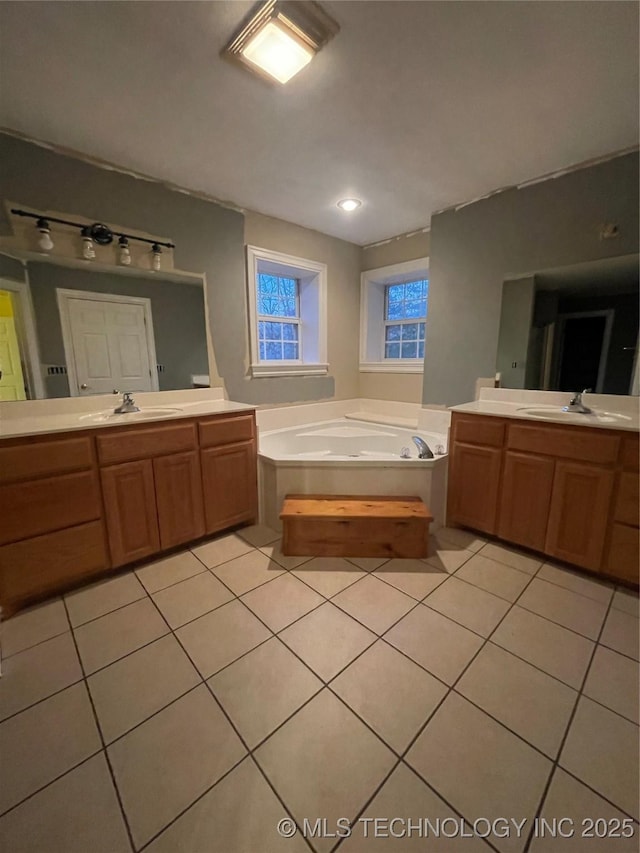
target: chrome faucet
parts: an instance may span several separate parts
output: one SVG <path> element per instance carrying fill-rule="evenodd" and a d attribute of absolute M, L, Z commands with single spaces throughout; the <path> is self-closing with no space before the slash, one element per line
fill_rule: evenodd
<path fill-rule="evenodd" d="M 566 412 L 573 412 L 583 414 L 592 414 L 593 410 L 585 406 L 582 401 L 583 394 L 593 391 L 589 388 L 584 390 L 581 392 L 577 392 L 572 396 L 568 405 L 563 407 L 562 410 Z"/>
<path fill-rule="evenodd" d="M 140 408 L 136 406 L 132 393 L 124 391 L 122 403 L 118 407 L 114 409 L 114 414 L 123 414 L 139 412 Z"/>
<path fill-rule="evenodd" d="M 412 440 L 418 449 L 418 458 L 423 459 L 430 459 L 435 457 L 433 453 L 425 441 L 421 437 L 417 436 L 412 436 Z"/>

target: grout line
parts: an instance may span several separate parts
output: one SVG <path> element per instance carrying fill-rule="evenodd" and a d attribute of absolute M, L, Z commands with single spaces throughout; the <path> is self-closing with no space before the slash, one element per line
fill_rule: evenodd
<path fill-rule="evenodd" d="M 447 685 L 440 679 L 416 661 L 414 661 L 411 657 L 400 650 L 393 646 L 384 638 L 384 634 L 391 630 L 396 624 L 401 621 L 413 610 L 421 603 L 423 603 L 428 607 L 424 599 L 422 601 L 418 600 L 399 589 L 392 584 L 390 584 L 382 578 L 376 578 L 385 583 L 392 588 L 398 592 L 410 598 L 414 603 L 412 607 L 405 613 L 404 613 L 391 625 L 382 632 L 382 634 L 378 634 L 377 632 L 372 630 L 369 626 L 365 625 L 358 619 L 351 614 L 346 612 L 347 617 L 354 620 L 358 624 L 375 635 L 375 639 L 369 644 L 357 655 L 353 658 L 340 670 L 331 677 L 328 682 L 322 678 L 318 676 L 318 674 L 313 671 L 306 662 L 295 653 L 295 651 L 284 644 L 287 649 L 308 669 L 313 672 L 314 676 L 318 677 L 320 681 L 323 686 L 317 691 L 302 705 L 292 712 L 287 719 L 280 724 L 261 741 L 251 750 L 248 750 L 248 755 L 250 755 L 258 767 L 260 771 L 271 788 L 278 799 L 286 810 L 286 805 L 274 787 L 271 783 L 267 776 L 253 756 L 253 751 L 257 749 L 264 744 L 267 740 L 271 738 L 273 734 L 281 728 L 307 704 L 317 697 L 322 690 L 326 688 L 331 692 L 333 696 L 337 698 L 351 713 L 355 715 L 357 719 L 364 724 L 366 728 L 370 730 L 374 735 L 376 737 L 384 744 L 386 748 L 390 749 L 394 755 L 398 756 L 398 753 L 386 743 L 382 737 L 375 732 L 367 722 L 360 717 L 358 713 L 347 704 L 335 691 L 330 685 L 335 679 L 349 667 L 361 656 L 373 646 L 379 640 L 384 642 L 392 648 L 397 652 L 401 654 L 413 663 L 418 666 L 429 675 L 445 685 L 447 691 L 438 704 L 434 708 L 428 718 L 425 722 L 416 733 L 402 754 L 402 755 L 383 780 L 378 786 L 375 792 L 369 799 L 359 814 L 363 814 L 364 810 L 377 794 L 394 771 L 400 763 L 404 763 L 404 757 L 413 744 L 422 733 L 437 711 L 449 695 L 454 689 L 458 682 L 476 658 L 480 652 L 490 640 L 490 638 L 495 632 L 506 616 L 511 610 L 515 606 L 518 599 L 517 598 L 514 602 L 510 602 L 510 606 L 505 613 L 488 637 L 482 637 L 483 641 L 482 645 L 479 648 L 476 653 L 472 658 L 467 665 L 460 674 L 456 680 L 453 685 Z M 377 570 L 373 570 L 369 571 L 361 569 L 361 567 L 355 566 L 363 573 L 352 582 L 352 583 L 340 590 L 336 592 L 329 596 L 319 593 L 324 600 L 319 604 L 315 607 L 303 614 L 292 622 L 287 625 L 281 629 L 277 632 L 274 631 L 267 625 L 263 621 L 258 615 L 254 613 L 242 599 L 241 596 L 248 593 L 242 593 L 238 595 L 231 590 L 220 578 L 217 578 L 223 586 L 229 590 L 233 597 L 229 602 L 225 602 L 224 604 L 231 603 L 235 600 L 240 601 L 245 608 L 256 618 L 262 623 L 269 632 L 270 636 L 263 641 L 247 651 L 242 655 L 235 659 L 207 678 L 204 678 L 200 673 L 198 669 L 193 662 L 190 656 L 184 647 L 180 642 L 176 634 L 176 631 L 183 627 L 182 625 L 175 629 L 171 628 L 166 621 L 166 620 L 153 599 L 153 594 L 148 592 L 145 586 L 144 590 L 146 595 L 149 597 L 156 608 L 160 613 L 161 617 L 168 627 L 169 633 L 174 636 L 179 643 L 181 648 L 183 648 L 188 658 L 194 666 L 196 672 L 200 680 L 194 687 L 182 694 L 178 697 L 176 697 L 169 703 L 162 708 L 157 711 L 153 714 L 141 721 L 135 726 L 127 732 L 115 739 L 112 743 L 114 743 L 121 738 L 126 736 L 136 728 L 142 725 L 153 716 L 157 715 L 159 713 L 167 707 L 182 698 L 186 695 L 193 690 L 197 689 L 200 685 L 204 683 L 214 697 L 215 700 L 220 707 L 223 713 L 230 723 L 235 731 L 236 728 L 231 721 L 228 715 L 225 711 L 220 702 L 214 694 L 212 689 L 207 682 L 216 675 L 228 667 L 231 666 L 243 657 L 249 654 L 257 648 L 270 640 L 275 638 L 280 640 L 281 643 L 283 643 L 282 639 L 280 638 L 279 634 L 288 629 L 290 626 L 303 619 L 315 610 L 323 606 L 327 603 L 333 603 L 335 606 L 340 606 L 331 600 L 347 589 L 351 588 L 355 584 L 369 575 L 373 574 L 375 576 L 374 572 Z M 112 781 L 115 787 L 119 803 L 124 816 L 126 828 L 129 833 L 130 840 L 132 841 L 132 839 L 124 810 L 117 787 L 115 784 L 115 780 L 111 766 L 106 751 L 106 747 L 103 746 L 103 751 L 107 757 L 107 761 L 112 778 Z M 237 763 L 218 780 L 214 784 L 208 791 L 201 795 L 180 814 L 183 814 L 203 796 L 209 791 L 231 772 L 248 756 L 244 756 L 242 760 Z M 130 654 L 134 654 L 141 649 L 163 638 L 162 637 L 155 638 L 151 642 L 139 647 L 121 658 L 108 664 L 100 670 L 95 671 L 97 672 L 100 671 L 130 655 Z M 95 708 L 93 705 L 93 702 L 90 691 L 88 689 L 88 683 L 87 685 L 87 692 L 92 705 L 93 711 L 101 740 L 104 743 Z M 75 637 L 74 629 L 72 627 L 69 632 L 72 634 L 73 640 L 76 645 L 76 651 L 78 655 L 83 672 L 84 672 L 84 667 L 78 651 L 76 642 Z M 284 573 L 280 572 L 275 578 L 271 578 L 266 582 L 255 587 L 252 589 L 257 589 L 261 586 L 264 586 L 265 584 L 277 579 L 277 577 L 282 577 Z M 223 604 L 217 606 L 210 611 L 197 617 L 190 621 L 195 621 L 203 616 L 216 610 L 225 605 Z M 434 790 L 438 797 L 446 803 L 446 802 L 436 790 L 425 780 L 421 780 L 432 790 Z M 293 576 L 302 581 L 308 587 L 318 594 L 318 590 L 313 587 L 309 584 L 305 582 L 303 578 L 299 578 L 295 575 Z M 589 638 L 585 638 L 594 643 L 591 659 L 592 660 L 596 650 L 599 640 L 595 642 Z M 517 733 L 513 732 L 504 724 L 499 721 L 495 721 L 499 724 L 505 728 L 513 734 L 523 740 Z M 302 563 L 294 569 L 289 570 L 282 567 L 286 572 L 292 573 L 300 568 L 305 563 Z M 600 629 L 599 637 L 601 636 L 606 620 L 606 616 L 602 623 Z M 521 595 L 529 585 L 535 576 L 533 575 L 520 594 Z M 586 680 L 588 673 L 590 667 L 589 666 L 585 672 L 585 674 L 583 681 L 583 687 Z M 436 610 L 442 617 L 450 619 L 451 622 L 456 622 L 445 614 L 443 614 Z M 421 779 L 422 779 L 416 771 L 409 765 L 407 765 L 411 771 Z M 565 734 L 565 739 L 568 732 L 573 718 L 572 718 L 567 727 Z M 612 595 L 607 612 L 607 617 L 611 607 L 613 599 Z M 167 824 L 158 834 L 158 835 L 165 831 L 170 824 Z M 307 838 L 305 838 L 308 847 L 310 847 L 313 851 L 313 848 Z M 491 717 L 484 709 L 478 708 L 482 713 L 486 714 Z M 622 812 L 619 806 L 614 805 L 616 804 L 611 803 L 617 810 Z M 551 777 L 554 773 L 552 771 L 547 784 L 547 788 L 550 783 Z M 39 792 L 36 791 L 29 795 L 26 799 L 28 799 L 32 796 Z M 68 612 L 66 606 L 66 602 L 62 599 L 65 606 L 65 611 L 67 614 L 68 619 Z M 343 839 L 340 839 L 334 849 L 342 843 Z M 205 568 L 213 573 L 216 578 L 214 571 L 205 566 Z M 434 590 L 432 590 L 425 597 L 425 599 L 429 597 Z M 529 662 L 525 661 L 527 663 L 537 669 L 539 668 Z M 506 653 L 514 654 L 507 649 L 503 649 Z M 175 582 L 178 583 L 191 579 L 190 578 L 186 578 L 181 581 Z M 170 822 L 173 823 L 181 815 L 179 815 Z M 252 546 L 252 550 L 259 550 L 256 546 Z M 82 679 L 86 682 L 88 677 L 85 675 Z M 456 809 L 450 806 L 454 812 L 459 814 Z M 543 673 L 552 678 L 555 676 L 552 676 L 548 673 Z M 448 577 L 454 576 L 452 574 L 446 573 Z M 574 708 L 574 713 L 579 697 L 579 695 L 576 701 L 576 705 Z M 151 840 L 147 842 L 142 846 L 145 846 L 150 843 Z M 613 713 L 618 713 L 608 708 L 606 709 L 609 710 Z M 165 587 L 165 589 L 175 585 L 176 584 L 170 584 L 169 587 Z M 488 593 L 497 598 L 500 596 L 494 596 L 494 593 Z M 472 556 L 479 552 L 471 552 Z M 476 588 L 474 584 L 468 584 L 472 587 Z M 466 626 L 460 626 L 469 630 L 471 630 Z M 557 754 L 560 755 L 562 745 Z M 88 759 L 84 759 L 80 764 L 84 763 Z M 568 630 L 573 630 L 567 628 L 564 626 L 560 626 Z M 529 746 L 533 746 L 526 741 L 524 741 Z M 384 564 L 383 564 L 376 568 L 382 568 Z M 40 701 L 46 701 L 44 700 L 39 700 L 39 702 L 33 704 L 39 704 Z M 240 739 L 243 743 L 245 743 L 243 738 Z M 71 770 L 67 770 L 63 775 L 64 775 Z M 44 787 L 45 787 L 52 782 L 48 782 Z M 626 720 L 627 718 L 617 714 Z M 586 784 L 581 780 L 577 780 L 584 784 Z M 465 696 L 465 701 L 469 701 Z M 597 792 L 598 796 L 603 796 Z M 249 590 L 246 592 L 250 592 L 254 590 Z M 24 649 L 20 651 L 25 651 L 28 649 Z M 247 553 L 251 553 L 251 550 L 247 552 Z M 461 564 L 459 568 L 465 564 Z M 572 590 L 568 590 L 566 591 L 572 592 Z M 131 604 L 136 602 L 128 602 Z M 111 614 L 103 614 L 105 616 Z M 557 758 L 555 764 L 557 766 Z M 115 611 L 110 611 L 112 614 Z M 548 761 L 548 756 L 545 755 Z M 458 579 L 463 580 L 462 577 Z M 440 583 L 436 589 L 441 585 Z M 624 613 L 626 611 L 619 611 Z M 541 614 L 534 614 L 539 616 Z M 168 635 L 166 633 L 163 637 Z M 584 636 L 579 634 L 578 634 L 578 636 Z M 40 642 L 47 642 L 45 640 Z M 571 687 L 570 684 L 566 686 Z M 244 556 L 243 554 L 238 556 Z M 471 560 L 471 557 L 467 558 Z M 137 599 L 138 601 L 143 599 Z M 122 606 L 128 606 L 127 604 Z M 342 609 L 342 608 L 339 609 L 343 612 Z M 101 618 L 100 616 L 95 618 Z M 545 618 L 544 616 L 539 618 Z M 189 622 L 184 624 L 190 624 Z M 77 626 L 79 628 L 83 626 Z M 516 654 L 514 657 L 518 657 Z M 590 701 L 596 701 L 595 699 Z M 537 747 L 531 747 L 535 749 Z M 52 638 L 46 638 L 49 639 L 54 639 Z M 542 805 L 541 801 L 540 808 Z M 234 557 L 233 559 L 238 559 Z M 543 672 L 545 670 L 540 670 Z M 72 685 L 67 685 L 68 687 Z M 570 773 L 569 775 L 574 775 Z M 155 591 L 159 592 L 160 590 Z M 97 755 L 98 753 L 93 754 Z M 486 592 L 486 590 L 482 590 Z M 578 633 L 571 631 L 574 633 Z M 559 681 L 559 679 L 555 679 Z M 74 682 L 77 684 L 78 682 Z M 156 835 L 154 838 L 158 836 Z M 15 806 L 11 807 L 14 808 Z M 581 696 L 581 690 L 580 693 Z"/>
<path fill-rule="evenodd" d="M 536 819 L 539 817 L 547 797 L 562 754 L 576 715 L 578 706 L 583 695 L 583 690 L 588 678 L 589 674 L 597 648 L 599 639 L 601 636 L 611 608 L 612 597 L 611 597 L 590 655 L 588 665 L 586 669 L 579 689 L 576 696 L 572 711 L 567 722 L 566 727 L 554 760 L 551 771 L 549 775 L 541 796 L 528 837 L 525 843 L 523 853 L 528 853 L 530 847 L 533 840 L 533 836 Z"/>
<path fill-rule="evenodd" d="M 97 712 L 87 679 L 86 672 L 73 630 L 72 629 L 71 633 L 83 676 L 85 690 L 90 703 L 94 718 L 94 721 L 99 738 L 102 745 L 102 749 L 115 793 L 132 850 L 135 850 L 132 831 L 124 807 L 120 792 L 118 788 L 113 767 L 107 751 L 105 741 Z M 63 597 L 63 603 L 70 625 L 71 623 L 66 601 Z"/>

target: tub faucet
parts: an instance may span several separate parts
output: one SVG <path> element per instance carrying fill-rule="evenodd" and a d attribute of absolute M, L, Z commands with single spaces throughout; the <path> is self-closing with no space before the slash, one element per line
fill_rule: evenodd
<path fill-rule="evenodd" d="M 582 401 L 583 394 L 591 392 L 591 388 L 585 389 L 581 392 L 577 392 L 572 396 L 568 405 L 563 407 L 562 411 L 569 412 L 574 412 L 582 414 L 592 414 L 592 410 L 584 405 Z"/>
<path fill-rule="evenodd" d="M 425 441 L 421 437 L 417 436 L 412 436 L 412 440 L 418 449 L 418 458 L 423 459 L 430 459 L 435 457 L 433 453 Z"/>
<path fill-rule="evenodd" d="M 132 393 L 124 391 L 122 403 L 118 407 L 114 409 L 114 414 L 123 414 L 139 412 L 140 408 L 136 406 Z"/>

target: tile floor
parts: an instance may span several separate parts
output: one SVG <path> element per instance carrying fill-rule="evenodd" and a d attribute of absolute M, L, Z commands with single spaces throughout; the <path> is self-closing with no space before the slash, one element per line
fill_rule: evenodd
<path fill-rule="evenodd" d="M 268 853 L 383 851 L 605 852 L 638 850 L 638 599 L 633 594 L 457 530 L 439 530 L 426 560 L 283 558 L 275 532 L 255 525 L 18 614 L 3 626 L 4 675 L 0 681 L 0 835 L 7 853 Z M 295 821 L 293 838 L 280 837 L 276 825 L 289 815 Z M 563 837 L 551 837 L 553 822 L 563 818 Z"/>

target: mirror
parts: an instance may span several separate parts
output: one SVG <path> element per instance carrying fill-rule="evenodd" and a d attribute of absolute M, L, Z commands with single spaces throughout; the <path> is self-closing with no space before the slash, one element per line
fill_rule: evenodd
<path fill-rule="evenodd" d="M 209 376 L 203 281 L 198 276 L 108 267 L 97 268 L 86 264 L 67 265 L 47 260 L 29 260 L 24 264 L 12 257 L 0 256 L 0 401 L 91 395 L 130 391 L 174 390 L 208 386 Z"/>
<path fill-rule="evenodd" d="M 572 392 L 588 388 L 597 393 L 627 395 L 640 393 L 638 355 L 639 310 L 639 255 L 630 255 L 542 271 L 520 277 L 514 277 L 504 282 L 496 369 L 501 375 L 501 387 Z"/>

